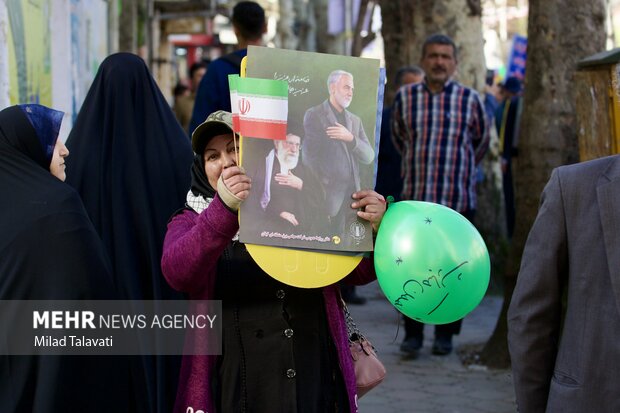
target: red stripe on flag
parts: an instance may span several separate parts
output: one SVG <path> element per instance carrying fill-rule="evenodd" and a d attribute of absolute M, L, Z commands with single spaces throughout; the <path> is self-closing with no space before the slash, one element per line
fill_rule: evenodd
<path fill-rule="evenodd" d="M 232 115 L 233 129 L 236 133 L 240 133 L 239 116 L 239 114 L 233 113 Z"/>
<path fill-rule="evenodd" d="M 277 140 L 286 140 L 287 122 L 272 122 L 255 120 L 244 118 L 239 118 L 239 133 L 245 137 L 259 138 Z"/>

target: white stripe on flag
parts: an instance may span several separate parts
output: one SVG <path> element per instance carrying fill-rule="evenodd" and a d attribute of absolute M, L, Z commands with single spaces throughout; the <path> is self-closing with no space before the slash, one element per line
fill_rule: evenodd
<path fill-rule="evenodd" d="M 231 110 L 232 108 L 231 113 L 236 114 L 238 114 L 239 113 L 237 101 L 238 101 L 238 95 L 236 90 L 230 90 Z"/>
<path fill-rule="evenodd" d="M 236 99 L 237 103 L 237 107 L 235 111 L 239 113 L 240 117 L 244 117 L 256 119 L 260 119 L 286 122 L 288 113 L 288 100 L 286 99 L 254 96 L 244 96 L 241 94 L 237 94 Z M 249 109 L 247 106 L 246 102 L 249 102 Z"/>

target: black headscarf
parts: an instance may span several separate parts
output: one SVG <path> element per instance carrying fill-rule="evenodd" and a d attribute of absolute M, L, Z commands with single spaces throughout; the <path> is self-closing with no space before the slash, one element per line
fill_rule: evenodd
<path fill-rule="evenodd" d="M 167 221 L 171 214 L 184 204 L 185 195 L 190 183 L 190 169 L 192 158 L 190 142 L 181 128 L 141 58 L 130 53 L 119 53 L 110 56 L 103 61 L 85 100 L 67 142 L 71 155 L 67 161 L 67 182 L 78 190 L 86 208 L 110 255 L 116 280 L 128 299 L 162 299 L 177 297 L 167 285 L 161 273 L 160 262 Z"/>
<path fill-rule="evenodd" d="M 102 244 L 89 219 L 77 193 L 69 186 L 51 174 L 49 168 L 62 114 L 39 105 L 10 106 L 0 112 L 0 211 L 0 300 L 71 300 L 112 299 L 116 297 L 112 282 L 111 269 Z M 115 357 L 48 356 L 0 356 L 0 404 L 2 412 L 128 411 L 126 383 L 117 379 L 128 374 L 125 366 Z M 15 316 L 3 314 L 11 320 Z M 4 341 L 10 338 L 0 337 Z"/>
<path fill-rule="evenodd" d="M 198 196 L 200 195 L 204 197 L 213 198 L 215 195 L 216 191 L 209 182 L 205 172 L 204 165 L 204 159 L 202 154 L 195 155 L 191 170 L 191 190 L 194 195 Z"/>
<path fill-rule="evenodd" d="M 117 53 L 103 60 L 66 143 L 71 153 L 67 163 L 67 182 L 77 189 L 91 218 L 109 253 L 113 268 L 113 275 L 122 292 L 124 298 L 154 300 L 181 298 L 167 284 L 161 272 L 160 263 L 167 221 L 173 213 L 184 205 L 185 195 L 190 183 L 190 168 L 193 156 L 189 140 L 177 121 L 142 59 L 130 53 Z M 150 411 L 171 411 L 178 374 L 176 366 L 169 371 L 158 360 L 156 364 L 146 361 Z"/>

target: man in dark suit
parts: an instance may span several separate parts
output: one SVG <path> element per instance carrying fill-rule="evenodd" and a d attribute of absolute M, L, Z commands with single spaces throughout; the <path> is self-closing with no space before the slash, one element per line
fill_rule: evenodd
<path fill-rule="evenodd" d="M 521 413 L 542 412 L 620 412 L 620 209 L 620 154 L 579 164 L 560 167 L 554 171 L 543 193 L 540 209 L 527 241 L 516 286 L 508 313 L 508 336 L 518 408 Z"/>
<path fill-rule="evenodd" d="M 366 135 L 361 119 L 347 110 L 353 98 L 354 83 L 352 74 L 341 70 L 335 70 L 328 77 L 329 98 L 322 103 L 307 110 L 304 116 L 304 163 L 314 170 L 325 189 L 327 196 L 328 219 L 336 233 L 344 234 L 347 214 L 354 213 L 350 207 L 352 193 L 361 190 L 359 168 L 359 163 L 368 165 L 374 161 L 374 151 Z"/>

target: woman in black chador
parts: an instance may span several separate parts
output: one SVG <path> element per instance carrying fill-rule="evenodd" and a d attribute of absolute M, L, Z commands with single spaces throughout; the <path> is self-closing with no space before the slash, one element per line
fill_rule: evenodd
<path fill-rule="evenodd" d="M 58 138 L 63 113 L 39 105 L 18 105 L 0 111 L 0 212 L 0 300 L 84 300 L 116 298 L 108 260 L 103 246 L 89 219 L 77 193 L 65 183 L 65 160 L 69 152 Z M 28 412 L 130 412 L 126 381 L 129 372 L 118 357 L 64 356 L 14 356 L 0 355 L 0 411 L 9 413 Z M 10 345 L 17 318 L 24 317 L 18 306 L 12 307 L 1 315 L 5 324 L 0 337 L 3 346 Z"/>
<path fill-rule="evenodd" d="M 87 211 L 109 254 L 115 279 L 124 299 L 141 300 L 177 299 L 182 297 L 168 286 L 161 273 L 160 262 L 167 221 L 173 213 L 184 205 L 185 193 L 190 183 L 190 169 L 193 157 L 189 139 L 177 121 L 142 59 L 130 53 L 118 53 L 103 60 L 66 143 L 72 155 L 68 163 L 68 183 L 77 189 L 82 198 Z M 146 371 L 148 412 L 170 413 L 176 391 L 179 363 L 178 358 L 162 357 L 142 357 Z"/>

